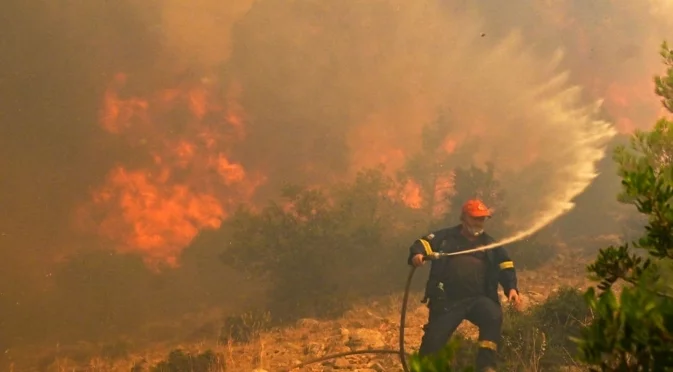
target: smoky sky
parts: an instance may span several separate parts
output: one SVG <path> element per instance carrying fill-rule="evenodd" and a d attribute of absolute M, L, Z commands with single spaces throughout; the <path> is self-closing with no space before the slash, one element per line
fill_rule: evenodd
<path fill-rule="evenodd" d="M 1 7 L 0 154 L 3 176 L 0 185 L 0 253 L 3 265 L 2 275 L 43 278 L 55 256 L 76 248 L 97 249 L 101 243 L 92 237 L 83 238 L 72 230 L 72 212 L 102 184 L 115 164 L 135 165 L 148 154 L 101 129 L 99 111 L 105 90 L 119 71 L 129 75 L 128 95 L 143 96 L 185 80 L 194 82 L 211 75 L 221 82 L 241 84 L 240 103 L 245 113 L 246 138 L 232 146 L 232 160 L 268 176 L 262 189 L 270 197 L 283 182 L 327 183 L 385 159 L 397 166 L 404 155 L 419 150 L 422 125 L 434 119 L 440 108 L 449 112 L 458 139 L 467 128 L 484 138 L 475 158 L 481 160 L 497 155 L 501 166 L 518 171 L 528 169 L 521 147 L 527 140 L 543 154 L 555 133 L 570 141 L 591 132 L 592 119 L 563 131 L 563 120 L 548 128 L 549 106 L 530 109 L 536 98 L 528 93 L 566 69 L 569 73 L 566 85 L 579 84 L 584 88 L 568 107 L 583 107 L 605 97 L 604 119 L 637 127 L 648 127 L 657 113 L 656 97 L 648 93 L 651 75 L 659 71 L 658 44 L 673 31 L 662 16 L 671 2 L 650 2 L 640 7 L 627 2 L 567 0 L 551 6 L 542 1 L 503 2 L 429 1 L 326 2 L 318 1 L 217 1 L 213 0 L 150 2 L 117 1 L 81 2 L 35 0 L 4 2 Z M 548 70 L 559 47 L 565 52 L 555 70 Z M 560 146 L 546 161 L 562 162 Z M 532 184 L 541 173 L 531 173 L 525 182 Z M 513 141 L 512 134 L 531 136 Z M 521 39 L 510 35 L 517 28 Z"/>

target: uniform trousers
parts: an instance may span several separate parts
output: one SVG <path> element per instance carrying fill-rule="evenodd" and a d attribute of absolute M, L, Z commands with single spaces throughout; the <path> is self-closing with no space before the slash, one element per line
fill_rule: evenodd
<path fill-rule="evenodd" d="M 467 320 L 479 328 L 479 347 L 476 362 L 476 371 L 482 371 L 489 368 L 495 369 L 497 360 L 497 349 L 501 338 L 502 322 L 502 310 L 500 304 L 485 296 L 480 296 L 454 301 L 448 301 L 443 299 L 438 301 L 431 298 L 429 302 L 429 317 L 428 322 L 424 327 L 424 333 L 418 355 L 423 356 L 436 353 L 443 349 L 452 335 L 463 320 Z"/>

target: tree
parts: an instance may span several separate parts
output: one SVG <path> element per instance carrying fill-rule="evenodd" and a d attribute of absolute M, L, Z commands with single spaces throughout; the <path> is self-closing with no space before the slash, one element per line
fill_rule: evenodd
<path fill-rule="evenodd" d="M 578 345 L 581 359 L 598 370 L 607 371 L 658 371 L 673 370 L 673 293 L 663 280 L 670 271 L 673 260 L 673 121 L 661 118 L 651 131 L 635 131 L 629 147 L 619 146 L 614 152 L 614 159 L 617 163 L 622 181 L 622 192 L 618 197 L 621 202 L 634 205 L 640 213 L 648 217 L 645 235 L 633 243 L 602 249 L 588 270 L 593 279 L 599 282 L 598 287 L 600 294 L 592 286 L 584 295 L 594 314 L 593 322 L 583 330 L 581 337 L 575 340 Z M 663 106 L 673 113 L 673 51 L 664 43 L 662 47 L 662 55 L 668 68 L 665 76 L 655 78 L 656 92 L 662 99 Z M 618 298 L 612 286 L 619 281 L 626 283 Z"/>
<path fill-rule="evenodd" d="M 438 204 L 443 200 L 438 200 L 437 195 L 447 191 L 445 184 L 452 178 L 453 164 L 453 155 L 445 148 L 446 142 L 451 130 L 451 125 L 446 115 L 440 112 L 435 121 L 424 126 L 421 138 L 421 149 L 409 158 L 399 175 L 400 180 L 404 182 L 412 180 L 419 186 L 422 200 L 422 209 L 431 219 Z"/>

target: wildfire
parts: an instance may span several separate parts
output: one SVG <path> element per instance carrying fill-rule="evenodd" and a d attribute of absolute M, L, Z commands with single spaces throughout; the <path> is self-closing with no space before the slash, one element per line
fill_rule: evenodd
<path fill-rule="evenodd" d="M 180 249 L 188 245 L 202 228 L 218 228 L 225 213 L 218 199 L 212 195 L 191 191 L 188 185 L 170 184 L 170 170 L 164 167 L 158 175 L 147 174 L 142 171 L 129 171 L 120 166 L 110 172 L 107 184 L 98 190 L 94 197 L 94 203 L 99 206 L 106 206 L 111 209 L 99 226 L 99 232 L 105 237 L 123 244 L 122 250 L 141 250 L 150 261 L 163 260 L 170 265 L 176 265 L 176 256 Z"/>
<path fill-rule="evenodd" d="M 414 181 L 410 180 L 405 184 L 403 192 L 403 200 L 405 204 L 412 208 L 416 209 L 421 208 L 422 204 L 422 199 L 420 186 Z"/>
<path fill-rule="evenodd" d="M 239 103 L 243 87 L 234 80 L 223 92 L 214 80 L 204 79 L 169 87 L 150 94 L 128 94 L 130 78 L 124 74 L 117 74 L 102 98 L 100 128 L 124 141 L 134 158 L 116 166 L 108 172 L 105 183 L 95 189 L 80 222 L 88 222 L 98 234 L 116 243 L 121 250 L 139 252 L 150 262 L 164 262 L 175 266 L 180 252 L 202 229 L 217 229 L 236 204 L 249 201 L 264 178 L 251 172 L 232 152 L 233 146 L 246 138 L 246 128 L 252 133 L 248 114 Z M 371 45 L 384 45 L 380 38 L 367 39 L 363 33 L 362 55 L 371 51 L 390 56 L 370 72 L 350 75 L 352 71 L 368 71 L 367 59 L 360 60 L 348 54 L 358 51 L 349 41 L 343 51 L 336 42 L 325 55 L 340 56 L 328 70 L 317 67 L 312 73 L 317 77 L 334 77 L 359 83 L 337 85 L 348 99 L 340 102 L 341 93 L 323 97 L 319 103 L 334 105 L 350 121 L 346 135 L 352 172 L 384 163 L 389 174 L 403 167 L 410 155 L 421 151 L 422 126 L 435 120 L 439 106 L 460 107 L 455 130 L 438 151 L 451 154 L 473 138 L 489 138 L 488 128 L 496 128 L 488 105 L 471 108 L 462 104 L 454 91 L 448 95 L 442 84 L 450 74 L 443 72 L 454 63 L 460 68 L 460 59 L 447 58 L 447 66 L 435 66 L 434 58 L 397 59 L 397 48 L 379 50 Z M 587 17 L 580 17 L 579 1 L 557 1 L 542 0 L 534 2 L 537 15 L 560 33 L 575 76 L 592 93 L 590 99 L 604 97 L 606 110 L 623 132 L 651 124 L 659 102 L 653 94 L 649 75 L 630 76 L 628 65 L 611 64 L 612 68 L 582 68 L 588 64 L 601 65 L 615 58 L 611 45 L 602 46 L 602 36 L 617 29 L 619 22 L 605 18 L 598 27 Z M 169 37 L 177 51 L 188 50 L 201 52 L 199 60 L 210 66 L 226 61 L 230 48 L 211 48 L 208 36 L 225 34 L 219 13 L 231 15 L 225 19 L 243 18 L 251 3 L 245 0 L 234 10 L 218 2 L 186 16 L 182 3 L 173 0 L 163 15 Z M 395 197 L 411 208 L 423 208 L 425 196 L 437 200 L 452 189 L 452 178 L 436 180 L 434 196 L 424 189 L 426 181 L 412 180 L 394 188 Z M 288 100 L 276 100 L 289 110 L 302 110 L 312 103 L 313 85 L 300 74 L 284 83 L 273 84 L 293 88 L 279 93 L 291 96 Z M 534 139 L 524 145 L 528 153 L 499 154 L 501 162 L 525 166 L 536 161 L 544 151 Z M 243 52 L 236 61 L 242 65 L 230 70 L 253 91 L 257 76 L 267 68 L 267 62 L 249 70 L 242 68 L 254 59 Z M 303 53 L 311 52 L 314 46 L 323 46 L 322 35 L 342 32 L 341 25 L 335 32 L 328 23 L 324 26 L 309 26 L 316 36 L 290 45 Z M 426 45 L 427 36 L 419 34 L 399 44 L 418 47 L 401 55 L 423 56 L 425 50 L 438 50 L 434 45 L 443 45 L 441 38 Z M 326 168 L 319 161 L 292 162 L 295 171 L 313 174 L 315 168 Z M 406 28 L 408 19 L 398 12 L 400 18 L 380 23 L 373 15 L 356 24 L 387 25 L 393 21 Z M 297 26 L 296 13 L 288 12 L 274 24 L 278 31 L 286 20 Z M 334 173 L 312 182 L 326 184 L 343 175 Z M 461 156 L 480 164 L 486 152 Z M 376 71 L 399 71 L 397 80 L 378 75 Z M 283 68 L 272 67 L 271 71 L 296 71 L 295 62 Z M 196 15 L 202 28 L 186 27 Z M 372 96 L 378 97 L 360 106 L 351 104 Z M 357 68 L 343 68 L 344 61 L 355 61 Z M 278 43 L 294 37 L 294 31 L 288 36 L 280 35 Z M 320 114 L 312 113 L 311 120 L 321 120 Z M 264 121 L 264 113 L 250 109 Z M 419 25 L 414 21 L 410 30 L 415 32 Z M 428 30 L 436 33 L 441 22 Z M 281 75 L 274 72 L 267 76 L 276 78 Z M 286 115 L 293 120 L 303 115 Z M 458 84 L 450 89 L 465 89 Z M 183 53 L 192 59 L 194 53 Z"/>
<path fill-rule="evenodd" d="M 144 146 L 148 160 L 139 165 L 118 165 L 107 174 L 106 183 L 93 191 L 92 201 L 84 207 L 83 223 L 94 224 L 98 234 L 117 244 L 121 251 L 139 251 L 150 265 L 161 263 L 176 266 L 180 250 L 189 245 L 200 230 L 218 228 L 232 206 L 248 200 L 263 179 L 251 176 L 242 165 L 232 160 L 227 150 L 232 144 L 244 137 L 242 108 L 235 102 L 241 88 L 234 84 L 224 98 L 216 96 L 203 82 L 189 86 L 163 90 L 149 98 L 132 97 L 122 98 L 120 92 L 127 84 L 127 75 L 117 74 L 104 96 L 100 124 L 104 130 L 125 139 L 132 146 Z"/>

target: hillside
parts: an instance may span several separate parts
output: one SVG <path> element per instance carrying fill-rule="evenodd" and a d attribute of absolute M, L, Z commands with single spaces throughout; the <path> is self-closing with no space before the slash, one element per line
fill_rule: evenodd
<path fill-rule="evenodd" d="M 122 341 L 104 345 L 82 344 L 70 346 L 56 345 L 48 349 L 12 351 L 13 371 L 146 371 L 167 357 L 172 350 L 180 349 L 190 353 L 200 353 L 211 350 L 215 359 L 229 371 L 251 371 L 256 370 L 279 371 L 307 360 L 330 354 L 370 348 L 377 349 L 397 349 L 402 292 L 394 295 L 372 298 L 356 305 L 341 317 L 331 320 L 302 319 L 292 326 L 261 330 L 259 336 L 248 343 L 220 342 L 221 316 L 215 309 L 208 314 L 184 319 L 181 323 L 152 328 L 154 338 L 173 341 Z M 544 301 L 563 287 L 585 289 L 588 282 L 584 274 L 586 261 L 578 251 L 571 252 L 566 248 L 564 254 L 534 270 L 519 270 L 519 279 L 524 301 L 524 313 Z M 368 354 L 339 358 L 294 370 L 309 371 L 350 370 L 355 371 L 402 371 L 397 355 L 374 355 Z M 407 353 L 416 351 L 422 335 L 422 326 L 427 318 L 427 309 L 419 302 L 422 294 L 416 291 L 410 295 L 405 336 Z M 523 345 L 519 346 L 521 354 L 508 363 L 528 371 L 541 369 L 536 367 L 545 349 L 544 345 Z M 477 339 L 477 328 L 465 321 L 459 328 L 459 333 L 470 339 Z M 516 316 L 511 309 L 506 309 L 505 322 Z M 201 371 L 193 366 L 189 371 Z M 404 283 L 401 272 L 399 282 Z M 422 271 L 416 275 L 428 275 Z M 214 370 L 225 370 L 223 366 Z"/>

